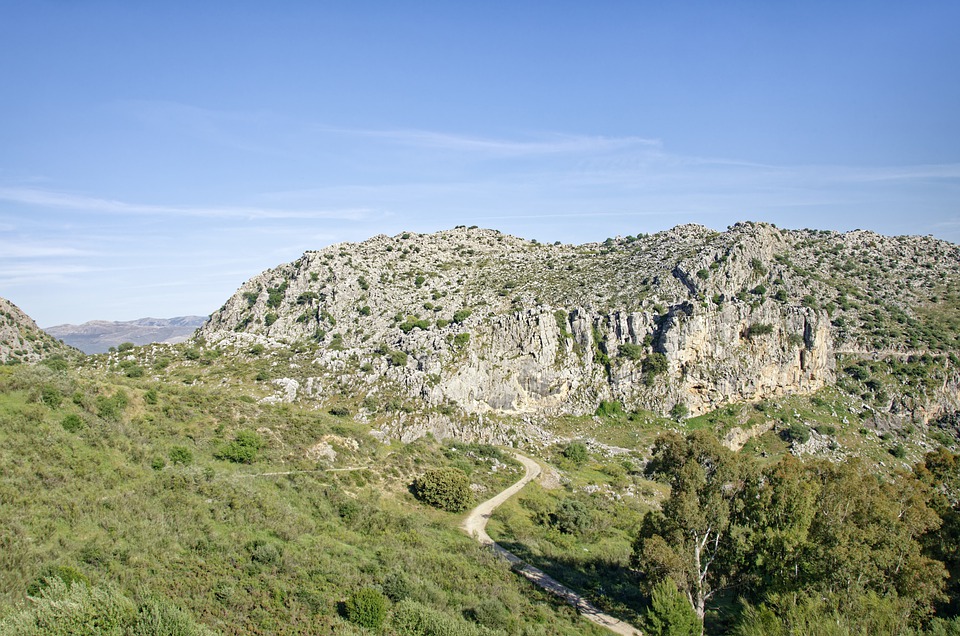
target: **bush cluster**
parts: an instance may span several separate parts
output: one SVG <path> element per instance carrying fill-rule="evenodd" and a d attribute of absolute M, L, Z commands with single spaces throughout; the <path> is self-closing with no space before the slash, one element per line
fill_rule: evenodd
<path fill-rule="evenodd" d="M 254 463 L 258 452 L 263 445 L 263 441 L 256 432 L 248 430 L 241 430 L 236 435 L 235 439 L 217 449 L 214 454 L 214 458 L 226 460 L 236 463 Z"/>
<path fill-rule="evenodd" d="M 364 587 L 353 594 L 344 604 L 344 614 L 346 619 L 357 625 L 370 629 L 379 629 L 385 620 L 387 611 L 387 599 L 379 590 L 369 587 Z"/>
<path fill-rule="evenodd" d="M 466 509 L 471 499 L 471 495 L 468 478 L 462 470 L 455 468 L 437 468 L 426 472 L 414 482 L 414 492 L 418 499 L 433 506 L 452 512 L 459 512 Z"/>

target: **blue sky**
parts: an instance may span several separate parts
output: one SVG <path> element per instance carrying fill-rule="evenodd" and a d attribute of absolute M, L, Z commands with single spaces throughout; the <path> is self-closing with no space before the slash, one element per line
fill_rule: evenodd
<path fill-rule="evenodd" d="M 960 3 L 956 2 L 536 2 L 139 2 L 12 0 L 0 5 L 0 291 L 43 325 L 211 313 L 247 278 L 314 248 L 409 230 L 424 232 L 475 224 L 542 241 L 587 242 L 696 222 L 720 230 L 739 220 L 762 220 L 793 228 L 870 229 L 887 234 L 928 234 L 960 242 Z"/>

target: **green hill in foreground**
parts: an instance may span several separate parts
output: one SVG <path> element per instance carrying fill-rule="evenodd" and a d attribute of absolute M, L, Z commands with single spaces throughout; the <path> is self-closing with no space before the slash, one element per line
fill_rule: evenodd
<path fill-rule="evenodd" d="M 180 345 L 124 346 L 108 354 L 71 360 L 52 344 L 33 358 L 0 369 L 0 634 L 99 633 L 138 634 L 575 634 L 603 632 L 533 586 L 457 529 L 462 515 L 432 507 L 416 498 L 414 482 L 436 467 L 461 471 L 476 502 L 515 482 L 521 471 L 507 450 L 514 445 L 545 464 L 544 476 L 495 513 L 488 532 L 510 550 L 584 594 L 599 608 L 653 632 L 682 624 L 699 633 L 699 610 L 709 633 L 954 634 L 957 630 L 960 547 L 955 276 L 954 247 L 931 239 L 784 231 L 748 223 L 721 234 L 693 227 L 590 246 L 541 246 L 489 231 L 461 228 L 442 235 L 379 237 L 358 246 L 335 246 L 247 282 L 194 340 Z M 460 260 L 436 259 L 441 243 Z M 749 380 L 756 364 L 771 382 Z M 368 270 L 381 251 L 384 272 Z"/>

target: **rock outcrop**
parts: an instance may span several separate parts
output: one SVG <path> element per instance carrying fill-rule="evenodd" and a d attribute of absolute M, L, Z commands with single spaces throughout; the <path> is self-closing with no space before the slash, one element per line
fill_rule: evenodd
<path fill-rule="evenodd" d="M 377 236 L 363 243 L 335 245 L 263 273 L 245 283 L 197 333 L 209 343 L 241 350 L 256 342 L 269 347 L 307 347 L 324 376 L 301 379 L 310 395 L 334 383 L 374 396 L 398 393 L 437 408 L 452 404 L 467 412 L 578 414 L 593 412 L 602 401 L 619 401 L 625 408 L 697 414 L 727 403 L 812 392 L 837 381 L 837 351 L 874 351 L 895 346 L 946 352 L 956 350 L 956 335 L 944 331 L 941 304 L 960 315 L 960 301 L 950 295 L 960 281 L 960 248 L 924 237 L 882 237 L 876 234 L 780 230 L 768 224 L 743 223 L 721 233 L 698 226 L 682 226 L 650 236 L 617 238 L 590 245 L 544 245 L 488 230 L 463 227 L 430 235 Z M 894 340 L 876 325 L 903 324 L 904 337 Z"/>
<path fill-rule="evenodd" d="M 77 351 L 60 342 L 37 327 L 36 323 L 26 314 L 10 301 L 0 298 L 0 364 L 37 362 L 48 356 L 57 355 L 75 355 Z"/>

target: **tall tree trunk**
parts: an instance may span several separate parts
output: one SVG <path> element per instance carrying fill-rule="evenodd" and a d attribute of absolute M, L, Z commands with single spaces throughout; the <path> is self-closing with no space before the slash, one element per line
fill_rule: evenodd
<path fill-rule="evenodd" d="M 701 563 L 701 554 L 702 548 L 699 542 L 695 540 L 694 545 L 694 555 L 696 575 L 696 579 L 694 582 L 694 591 L 695 599 L 694 608 L 702 626 L 705 614 L 705 597 L 703 583 L 703 573 Z M 701 636 L 703 636 L 703 627 L 701 627 Z"/>

